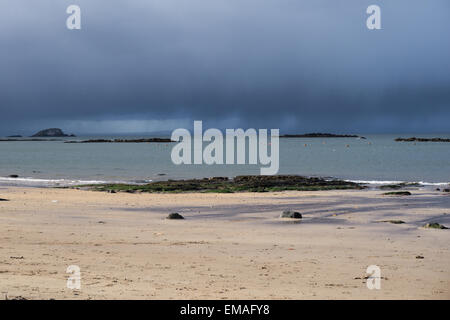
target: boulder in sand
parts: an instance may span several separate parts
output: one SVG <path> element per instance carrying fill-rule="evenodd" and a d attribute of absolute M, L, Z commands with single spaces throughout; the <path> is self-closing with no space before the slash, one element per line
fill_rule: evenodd
<path fill-rule="evenodd" d="M 284 210 L 280 216 L 280 218 L 287 218 L 298 219 L 302 219 L 302 217 L 301 213 L 295 211 L 289 210 Z"/>
<path fill-rule="evenodd" d="M 423 226 L 424 228 L 441 229 L 449 229 L 443 225 L 442 225 L 438 223 L 434 222 L 432 223 L 428 223 Z"/>
<path fill-rule="evenodd" d="M 184 217 L 178 213 L 170 213 L 167 217 L 167 219 L 179 220 L 184 219 Z"/>

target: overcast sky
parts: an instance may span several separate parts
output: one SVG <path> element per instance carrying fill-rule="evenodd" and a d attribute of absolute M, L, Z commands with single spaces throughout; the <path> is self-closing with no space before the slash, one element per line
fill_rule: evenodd
<path fill-rule="evenodd" d="M 234 127 L 280 128 L 282 132 L 401 133 L 427 133 L 450 132 L 450 0 L 187 0 L 126 0 L 117 1 L 95 0 L 1 0 L 0 8 L 0 135 L 25 134 L 48 127 L 58 127 L 77 134 L 90 133 L 122 133 L 159 131 L 192 125 L 192 120 L 203 120 L 206 127 Z M 382 11 L 382 30 L 371 31 L 366 28 L 366 9 L 371 4 L 379 4 Z M 82 12 L 82 30 L 66 29 L 66 8 L 71 4 L 80 5 Z"/>

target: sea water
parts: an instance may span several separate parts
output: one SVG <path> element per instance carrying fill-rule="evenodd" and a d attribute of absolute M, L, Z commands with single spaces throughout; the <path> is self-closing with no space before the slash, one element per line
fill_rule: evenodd
<path fill-rule="evenodd" d="M 260 165 L 176 165 L 172 163 L 170 154 L 174 143 L 64 143 L 64 141 L 13 141 L 0 143 L 0 185 L 70 185 L 84 183 L 119 182 L 143 183 L 159 180 L 197 178 L 220 176 L 234 177 L 238 175 L 259 174 Z M 367 139 L 347 138 L 280 138 L 280 169 L 278 174 L 291 174 L 338 178 L 366 183 L 419 182 L 431 185 L 447 185 L 450 181 L 450 143 L 440 142 L 397 142 L 393 140 L 400 135 L 366 135 Z M 146 138 L 145 136 L 133 137 L 94 137 L 66 138 L 70 140 L 105 139 L 121 138 L 125 139 Z M 401 137 L 417 136 L 450 138 L 450 134 L 430 135 L 407 134 Z M 12 174 L 19 175 L 19 178 L 9 178 Z"/>

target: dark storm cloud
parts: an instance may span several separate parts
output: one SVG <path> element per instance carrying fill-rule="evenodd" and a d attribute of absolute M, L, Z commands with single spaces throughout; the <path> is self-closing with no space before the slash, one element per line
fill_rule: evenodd
<path fill-rule="evenodd" d="M 447 131 L 450 118 L 450 42 L 447 38 L 450 27 L 450 6 L 447 0 L 418 1 L 334 0 L 147 0 L 111 1 L 91 0 L 49 1 L 4 0 L 0 5 L 0 134 L 22 132 L 43 126 L 59 126 L 65 124 L 75 131 L 89 131 L 88 122 L 103 121 L 103 129 L 108 131 L 108 124 L 121 122 L 121 130 L 126 131 L 126 122 L 130 121 L 129 131 L 136 130 L 136 120 L 164 120 L 176 127 L 178 119 L 198 119 L 214 125 L 257 127 L 279 127 L 285 131 L 391 132 L 412 131 L 430 132 Z M 82 30 L 70 31 L 65 28 L 66 9 L 69 4 L 78 4 L 82 10 Z M 365 27 L 366 9 L 372 3 L 382 7 L 382 30 L 370 31 Z"/>

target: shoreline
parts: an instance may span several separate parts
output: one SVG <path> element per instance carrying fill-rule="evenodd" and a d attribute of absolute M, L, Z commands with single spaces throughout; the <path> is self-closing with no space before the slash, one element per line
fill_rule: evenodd
<path fill-rule="evenodd" d="M 261 193 L 232 193 L 228 194 L 206 193 L 174 194 L 163 193 L 115 194 L 70 189 L 9 187 L 0 190 L 0 197 L 9 200 L 0 202 L 0 291 L 9 298 L 22 297 L 29 299 L 310 299 L 450 299 L 450 230 L 427 229 L 422 226 L 433 221 L 450 227 L 450 196 L 435 191 L 412 190 L 409 197 L 382 196 L 383 190 L 290 191 Z M 381 290 L 368 290 L 364 278 L 368 265 L 379 265 L 383 277 Z M 80 265 L 82 280 L 81 290 L 71 290 L 66 287 L 68 265 Z M 288 209 L 299 211 L 304 217 L 298 221 L 279 218 L 280 212 Z M 165 220 L 169 212 L 180 212 L 186 220 Z M 396 224 L 390 220 L 405 222 Z"/>
<path fill-rule="evenodd" d="M 134 180 L 89 180 L 72 178 L 65 178 L 55 179 L 49 178 L 19 177 L 15 178 L 4 176 L 0 176 L 0 187 L 33 187 L 37 188 L 44 187 L 71 187 L 79 185 L 85 185 L 96 184 L 100 185 L 113 184 L 123 184 L 144 185 L 153 182 L 162 182 L 175 179 L 164 175 L 157 178 L 158 179 Z M 383 185 L 400 184 L 419 184 L 419 187 L 429 188 L 436 187 L 450 187 L 450 181 L 434 182 L 430 182 L 418 180 L 413 180 L 409 181 L 403 180 L 380 180 L 360 179 L 328 178 L 329 179 L 335 179 L 351 183 L 359 184 L 371 188 L 376 188 Z M 214 177 L 199 177 L 198 179 L 209 179 Z M 317 177 L 317 178 L 328 179 L 321 177 Z M 308 177 L 314 177 L 316 176 L 305 176 Z M 181 179 L 185 181 L 189 179 Z M 227 177 L 231 179 L 233 177 Z"/>

